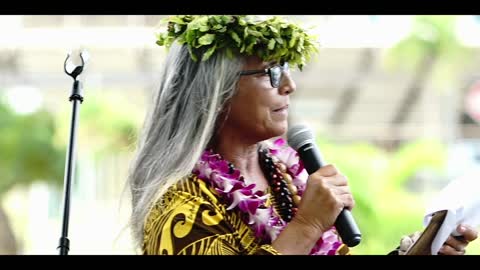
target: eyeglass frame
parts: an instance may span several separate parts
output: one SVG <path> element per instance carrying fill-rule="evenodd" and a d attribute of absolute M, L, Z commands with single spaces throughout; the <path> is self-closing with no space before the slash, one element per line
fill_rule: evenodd
<path fill-rule="evenodd" d="M 263 73 L 264 74 L 268 74 L 270 79 L 270 83 L 273 88 L 277 88 L 280 86 L 283 76 L 283 72 L 285 71 L 288 75 L 289 71 L 289 67 L 288 62 L 284 62 L 281 64 L 276 64 L 270 67 L 265 69 L 251 70 L 245 70 L 240 72 L 240 76 L 249 75 L 259 74 Z M 275 83 L 273 78 L 272 75 L 272 69 L 274 69 L 275 68 L 279 68 L 280 70 L 278 82 Z"/>

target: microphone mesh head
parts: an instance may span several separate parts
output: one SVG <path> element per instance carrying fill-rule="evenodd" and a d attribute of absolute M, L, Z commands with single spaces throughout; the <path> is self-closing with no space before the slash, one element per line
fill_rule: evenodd
<path fill-rule="evenodd" d="M 304 145 L 308 143 L 310 143 L 314 144 L 314 137 L 313 133 L 307 125 L 302 124 L 298 124 L 293 126 L 288 130 L 287 135 L 288 144 L 293 148 L 297 150 Z"/>

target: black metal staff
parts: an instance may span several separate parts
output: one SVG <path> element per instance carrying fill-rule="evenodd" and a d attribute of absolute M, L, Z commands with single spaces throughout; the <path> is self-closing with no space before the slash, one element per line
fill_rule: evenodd
<path fill-rule="evenodd" d="M 60 239 L 58 248 L 60 248 L 60 255 L 68 255 L 70 242 L 68 238 L 69 213 L 70 207 L 70 189 L 73 176 L 75 161 L 75 155 L 76 151 L 75 144 L 79 102 L 82 103 L 83 99 L 81 91 L 82 89 L 81 82 L 76 77 L 81 74 L 85 66 L 84 51 L 81 51 L 80 56 L 82 63 L 80 66 L 75 66 L 70 60 L 70 53 L 68 54 L 64 64 L 64 68 L 65 72 L 74 79 L 72 91 L 69 101 L 73 101 L 73 110 L 71 122 L 69 145 L 66 158 L 66 162 L 64 178 L 64 210 L 62 230 L 62 235 Z"/>

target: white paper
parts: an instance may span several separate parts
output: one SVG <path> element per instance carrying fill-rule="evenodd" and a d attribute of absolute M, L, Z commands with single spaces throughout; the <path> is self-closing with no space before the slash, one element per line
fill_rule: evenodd
<path fill-rule="evenodd" d="M 429 223 L 433 214 L 438 211 L 446 210 L 448 211 L 444 221 L 432 243 L 431 250 L 432 254 L 437 255 L 440 248 L 447 239 L 450 234 L 455 235 L 459 235 L 456 229 L 459 224 L 464 224 L 476 228 L 480 223 L 480 170 L 473 170 L 460 177 L 453 180 L 431 201 L 427 207 L 424 219 L 424 224 L 426 227 Z"/>

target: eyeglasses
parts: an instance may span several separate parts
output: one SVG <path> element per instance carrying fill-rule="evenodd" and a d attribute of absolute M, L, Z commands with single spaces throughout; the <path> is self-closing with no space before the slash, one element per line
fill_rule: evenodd
<path fill-rule="evenodd" d="M 259 74 L 263 73 L 264 74 L 268 74 L 270 78 L 270 82 L 272 87 L 277 88 L 279 87 L 283 77 L 283 73 L 284 71 L 288 74 L 290 74 L 289 69 L 288 63 L 284 61 L 283 65 L 277 64 L 266 69 L 256 70 L 249 70 L 241 71 L 240 75 L 248 75 Z"/>

